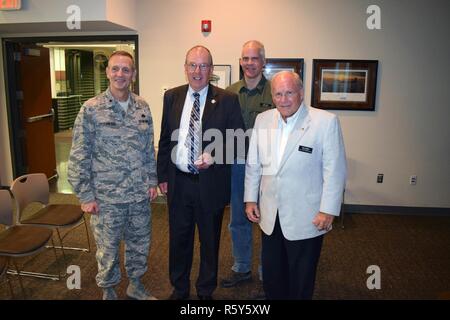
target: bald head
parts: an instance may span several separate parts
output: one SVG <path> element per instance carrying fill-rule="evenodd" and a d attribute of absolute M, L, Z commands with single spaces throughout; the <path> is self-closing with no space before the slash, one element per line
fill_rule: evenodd
<path fill-rule="evenodd" d="M 208 60 L 210 65 L 213 65 L 213 61 L 211 53 L 208 48 L 205 47 L 200 45 L 196 45 L 187 51 L 185 60 L 185 64 L 186 64 L 188 60 L 188 56 L 194 51 L 200 53 L 206 51 L 206 52 L 208 56 Z"/>
<path fill-rule="evenodd" d="M 276 73 L 272 78 L 272 84 L 278 78 L 291 79 L 294 83 L 299 89 L 303 90 L 303 85 L 302 81 L 297 73 L 292 71 L 283 71 Z"/>
<path fill-rule="evenodd" d="M 202 46 L 196 46 L 188 50 L 185 60 L 185 73 L 187 77 L 190 87 L 197 92 L 203 89 L 209 84 L 209 80 L 211 76 L 213 71 L 212 58 L 210 51 L 206 47 Z"/>
<path fill-rule="evenodd" d="M 296 113 L 300 107 L 303 101 L 303 85 L 301 80 L 298 74 L 294 72 L 288 71 L 283 71 L 274 75 L 271 81 L 271 90 L 273 101 L 283 120 L 287 121 L 287 117 L 288 118 Z"/>

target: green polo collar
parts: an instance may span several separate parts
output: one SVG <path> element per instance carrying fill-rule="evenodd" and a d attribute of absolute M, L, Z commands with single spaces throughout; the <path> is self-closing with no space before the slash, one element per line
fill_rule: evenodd
<path fill-rule="evenodd" d="M 239 81 L 239 93 L 253 91 L 253 90 L 257 90 L 260 94 L 262 94 L 267 80 L 263 74 L 258 84 L 254 89 L 250 90 L 246 87 L 245 79 L 243 77 L 243 79 Z"/>

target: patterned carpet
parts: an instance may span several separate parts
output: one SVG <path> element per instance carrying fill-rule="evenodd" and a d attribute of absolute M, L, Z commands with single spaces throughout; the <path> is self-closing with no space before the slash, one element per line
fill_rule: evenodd
<path fill-rule="evenodd" d="M 317 275 L 314 299 L 320 300 L 351 299 L 432 299 L 450 299 L 450 217 L 360 214 L 345 215 L 345 229 L 341 228 L 338 220 L 334 228 L 325 238 Z M 81 289 L 69 290 L 66 285 L 66 278 L 58 281 L 29 278 L 23 278 L 23 283 L 26 289 L 27 299 L 40 300 L 93 300 L 101 298 L 101 291 L 95 284 L 96 265 L 95 258 L 95 245 L 91 244 L 93 249 L 90 253 L 69 251 L 67 255 L 69 265 L 78 265 L 81 271 Z M 168 229 L 165 203 L 153 203 L 152 243 L 149 261 L 149 270 L 143 278 L 145 284 L 152 294 L 161 299 L 167 298 L 172 291 L 168 277 Z M 46 250 L 36 256 L 18 261 L 27 270 L 55 273 L 63 262 L 60 251 L 56 262 L 52 250 Z M 229 213 L 227 208 L 223 224 L 220 257 L 219 278 L 226 276 L 230 271 L 232 262 L 229 233 L 227 227 L 229 220 Z M 236 288 L 225 289 L 218 287 L 214 294 L 214 299 L 229 299 L 244 300 L 251 297 L 259 281 L 255 280 Z M 65 243 L 82 247 L 86 242 L 86 236 L 83 229 L 79 228 L 67 236 Z M 381 289 L 368 289 L 367 282 L 374 283 L 371 279 L 372 272 L 367 273 L 368 266 L 379 266 Z M 78 203 L 73 195 L 54 194 L 50 201 L 54 203 Z M 9 288 L 3 277 L 0 281 L 0 299 L 12 299 Z M 22 297 L 17 276 L 9 276 L 15 295 L 15 300 Z M 125 298 L 127 280 L 122 266 L 123 278 L 117 290 L 120 298 Z M 196 246 L 191 282 L 195 283 L 198 270 L 198 246 Z M 255 224 L 255 247 L 260 248 L 260 232 Z M 257 274 L 256 256 L 254 260 L 253 274 Z M 195 299 L 195 288 L 191 289 L 191 298 Z"/>

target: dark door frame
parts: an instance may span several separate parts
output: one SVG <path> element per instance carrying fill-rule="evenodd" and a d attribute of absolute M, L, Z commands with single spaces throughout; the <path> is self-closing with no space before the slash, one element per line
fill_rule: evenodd
<path fill-rule="evenodd" d="M 134 42 L 135 48 L 135 58 L 136 70 L 139 70 L 139 58 L 138 35 L 106 35 L 104 36 L 57 36 L 35 37 L 6 37 L 2 39 L 2 44 L 4 71 L 5 88 L 9 135 L 10 146 L 11 150 L 12 169 L 13 179 L 17 178 L 25 169 L 23 166 L 25 156 L 20 143 L 20 115 L 17 100 L 17 90 L 18 80 L 16 69 L 15 47 L 19 44 L 32 44 L 54 42 L 72 42 L 76 43 L 83 42 L 90 42 L 127 41 Z M 139 82 L 136 78 L 135 87 L 136 94 L 139 94 Z"/>

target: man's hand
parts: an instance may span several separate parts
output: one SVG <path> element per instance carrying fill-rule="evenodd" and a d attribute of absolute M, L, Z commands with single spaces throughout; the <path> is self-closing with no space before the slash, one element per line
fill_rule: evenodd
<path fill-rule="evenodd" d="M 198 170 L 202 170 L 206 169 L 214 163 L 214 161 L 212 157 L 209 153 L 203 153 L 203 154 L 199 156 L 199 157 L 194 163 L 194 164 Z"/>
<path fill-rule="evenodd" d="M 245 210 L 247 217 L 251 222 L 258 223 L 260 220 L 260 214 L 258 206 L 256 202 L 247 202 L 246 205 Z"/>
<path fill-rule="evenodd" d="M 81 210 L 84 212 L 92 214 L 98 214 L 99 210 L 99 207 L 96 201 L 91 201 L 93 202 L 83 203 L 81 205 Z"/>
<path fill-rule="evenodd" d="M 334 216 L 332 215 L 321 212 L 318 212 L 312 222 L 317 228 L 320 231 L 324 230 L 327 231 L 331 230 L 332 226 L 332 223 L 334 219 Z"/>
<path fill-rule="evenodd" d="M 166 195 L 168 190 L 168 183 L 166 182 L 161 183 L 159 184 L 159 188 L 162 194 Z"/>
<path fill-rule="evenodd" d="M 152 201 L 156 198 L 158 194 L 157 192 L 157 188 L 156 187 L 152 187 L 150 188 L 149 188 L 148 192 L 150 199 L 150 201 Z"/>

